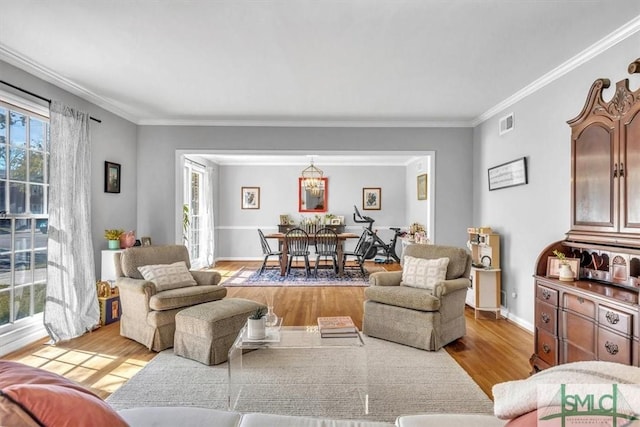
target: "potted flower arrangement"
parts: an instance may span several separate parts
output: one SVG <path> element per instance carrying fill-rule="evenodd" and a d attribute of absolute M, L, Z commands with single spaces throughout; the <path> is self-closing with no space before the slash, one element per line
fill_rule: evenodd
<path fill-rule="evenodd" d="M 248 317 L 247 330 L 247 335 L 249 339 L 264 339 L 266 336 L 266 322 L 265 315 L 267 311 L 265 307 L 259 307 Z"/>
<path fill-rule="evenodd" d="M 556 249 L 552 252 L 558 259 L 560 264 L 559 269 L 559 281 L 574 281 L 574 274 L 569 264 L 566 259 L 566 255 L 562 252 Z"/>
<path fill-rule="evenodd" d="M 119 241 L 120 235 L 125 231 L 122 229 L 106 229 L 104 235 L 105 238 L 108 242 L 108 249 L 120 249 L 120 239 Z"/>

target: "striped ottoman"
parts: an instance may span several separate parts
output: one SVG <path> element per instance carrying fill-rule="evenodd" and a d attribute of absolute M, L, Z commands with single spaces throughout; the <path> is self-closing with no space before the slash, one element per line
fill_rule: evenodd
<path fill-rule="evenodd" d="M 190 307 L 177 313 L 175 317 L 174 354 L 209 365 L 219 364 L 227 361 L 228 352 L 240 331 L 246 322 L 249 315 L 260 307 L 266 307 L 262 304 L 250 300 L 238 298 L 227 298 L 213 301 Z"/>

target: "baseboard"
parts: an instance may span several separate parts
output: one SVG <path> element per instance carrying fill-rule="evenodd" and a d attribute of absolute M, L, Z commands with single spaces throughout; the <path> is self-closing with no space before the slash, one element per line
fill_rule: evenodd
<path fill-rule="evenodd" d="M 533 324 L 511 313 L 503 307 L 501 310 L 501 315 L 508 320 L 512 322 L 533 334 L 534 328 Z"/>
<path fill-rule="evenodd" d="M 2 344 L 0 344 L 0 357 L 1 357 L 18 350 L 27 345 L 34 343 L 34 342 L 47 336 L 47 333 L 42 323 L 41 317 L 37 323 L 24 326 L 2 335 Z"/>

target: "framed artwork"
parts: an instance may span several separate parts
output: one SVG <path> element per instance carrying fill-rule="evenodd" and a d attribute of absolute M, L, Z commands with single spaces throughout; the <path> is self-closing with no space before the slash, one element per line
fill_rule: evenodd
<path fill-rule="evenodd" d="M 560 259 L 553 256 L 549 256 L 547 264 L 547 277 L 557 278 L 559 277 Z M 565 260 L 570 266 L 575 278 L 577 278 L 580 266 L 580 259 L 576 258 L 566 258 Z"/>
<path fill-rule="evenodd" d="M 260 209 L 260 187 L 242 187 L 241 192 L 241 209 Z"/>
<path fill-rule="evenodd" d="M 121 166 L 120 164 L 107 161 L 105 161 L 105 171 L 104 188 L 104 192 L 109 193 L 120 193 L 120 182 Z"/>
<path fill-rule="evenodd" d="M 341 225 L 341 220 L 338 218 L 332 218 L 331 221 L 331 225 Z"/>
<path fill-rule="evenodd" d="M 363 196 L 362 204 L 363 210 L 381 210 L 381 188 L 363 188 Z"/>
<path fill-rule="evenodd" d="M 527 184 L 527 170 L 526 157 L 520 158 L 488 169 L 489 191 L 510 187 Z"/>
<path fill-rule="evenodd" d="M 141 237 L 141 245 L 144 246 L 151 246 L 151 238 L 149 237 Z"/>
<path fill-rule="evenodd" d="M 428 179 L 427 174 L 422 174 L 417 176 L 417 199 L 420 200 L 427 200 L 428 196 Z"/>

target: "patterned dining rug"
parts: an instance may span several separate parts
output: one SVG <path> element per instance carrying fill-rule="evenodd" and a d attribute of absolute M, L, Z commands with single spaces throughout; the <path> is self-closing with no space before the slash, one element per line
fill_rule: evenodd
<path fill-rule="evenodd" d="M 354 349 L 301 348 L 297 349 L 264 349 L 243 354 L 243 369 L 250 370 L 251 386 L 245 391 L 251 395 L 236 411 L 322 417 L 337 419 L 363 419 L 392 422 L 399 416 L 420 413 L 492 413 L 493 402 L 443 348 L 436 352 L 425 351 L 369 337 L 363 336 L 365 345 L 359 348 L 359 357 L 345 357 L 344 351 L 358 351 Z M 228 363 L 210 366 L 177 356 L 169 349 L 160 353 L 130 380 L 106 399 L 116 410 L 135 407 L 156 406 L 195 406 L 227 410 Z M 366 384 L 370 414 L 364 414 L 364 407 L 354 387 L 362 382 Z"/>
<path fill-rule="evenodd" d="M 371 266 L 366 265 L 364 277 L 358 268 L 350 268 L 345 270 L 343 276 L 338 276 L 329 268 L 319 269 L 317 277 L 312 273 L 307 277 L 303 268 L 292 269 L 289 275 L 281 276 L 279 268 L 269 268 L 259 275 L 259 269 L 255 269 L 243 268 L 222 282 L 221 284 L 228 287 L 239 286 L 351 286 L 368 286 L 368 278 L 371 273 L 386 270 L 381 266 Z"/>

